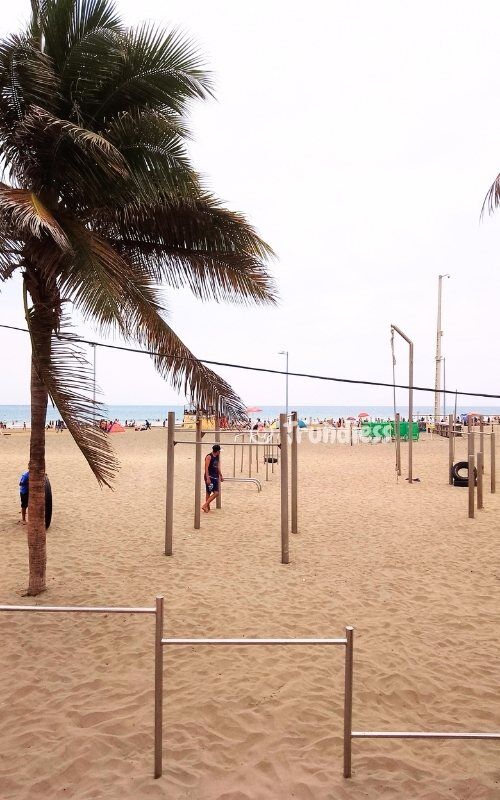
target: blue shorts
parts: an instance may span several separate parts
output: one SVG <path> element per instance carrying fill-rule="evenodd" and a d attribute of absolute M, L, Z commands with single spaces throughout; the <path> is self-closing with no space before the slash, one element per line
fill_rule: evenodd
<path fill-rule="evenodd" d="M 219 479 L 220 478 L 216 477 L 209 476 L 209 483 L 206 483 L 206 489 L 208 493 L 218 492 L 219 490 Z M 212 487 L 211 489 L 208 487 Z"/>

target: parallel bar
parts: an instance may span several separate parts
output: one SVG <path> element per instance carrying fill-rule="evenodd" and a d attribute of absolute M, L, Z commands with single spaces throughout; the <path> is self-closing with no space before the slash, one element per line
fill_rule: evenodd
<path fill-rule="evenodd" d="M 85 613 L 118 613 L 141 614 L 156 614 L 156 608 L 140 607 L 95 607 L 73 606 L 53 606 L 4 605 L 0 605 L 0 612 L 28 611 L 41 612 L 69 612 L 76 613 L 80 612 Z"/>
<path fill-rule="evenodd" d="M 197 638 L 162 638 L 161 645 L 186 645 L 191 646 L 214 645 L 287 645 L 291 646 L 308 645 L 325 645 L 327 646 L 336 645 L 347 646 L 347 639 L 343 638 L 329 639 L 312 639 L 308 638 L 302 639 L 262 639 L 240 638 L 223 639 Z"/>
<path fill-rule="evenodd" d="M 162 774 L 162 740 L 163 718 L 163 653 L 162 640 L 163 632 L 164 600 L 162 596 L 156 596 L 156 603 L 155 647 L 155 668 L 154 672 L 155 694 L 154 725 L 154 779 L 159 778 Z"/>
<path fill-rule="evenodd" d="M 164 551 L 166 556 L 172 556 L 173 552 L 172 546 L 173 532 L 173 517 L 174 495 L 174 436 L 175 412 L 168 412 L 167 425 L 167 472 L 166 495 L 166 514 L 165 537 L 165 549 Z"/>
<path fill-rule="evenodd" d="M 230 478 L 225 478 L 225 482 L 244 483 L 251 483 L 256 485 L 258 492 L 262 492 L 262 486 L 260 480 L 256 478 L 242 478 L 228 477 Z"/>
<path fill-rule="evenodd" d="M 500 733 L 472 733 L 468 732 L 458 733 L 434 732 L 404 732 L 354 731 L 350 734 L 354 738 L 413 738 L 442 739 L 489 739 L 493 740 L 500 739 Z"/>
<path fill-rule="evenodd" d="M 352 713 L 353 691 L 353 643 L 354 629 L 349 625 L 346 629 L 345 673 L 344 706 L 344 714 L 343 773 L 345 778 L 351 778 L 352 735 Z"/>

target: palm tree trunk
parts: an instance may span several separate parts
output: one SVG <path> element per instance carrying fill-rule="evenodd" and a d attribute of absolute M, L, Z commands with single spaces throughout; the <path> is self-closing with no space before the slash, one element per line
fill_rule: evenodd
<path fill-rule="evenodd" d="M 47 390 L 39 377 L 34 358 L 32 354 L 31 371 L 31 427 L 29 473 L 28 536 L 29 562 L 29 585 L 27 595 L 37 595 L 46 589 L 46 541 L 45 518 L 45 431 L 48 396 Z M 50 328 L 45 330 L 42 335 L 39 327 L 37 334 L 36 347 L 39 354 L 50 354 L 51 336 Z"/>

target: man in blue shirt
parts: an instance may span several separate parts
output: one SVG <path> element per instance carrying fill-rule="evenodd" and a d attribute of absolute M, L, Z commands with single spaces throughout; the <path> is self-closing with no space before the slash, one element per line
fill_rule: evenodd
<path fill-rule="evenodd" d="M 29 471 L 22 474 L 19 484 L 20 488 L 21 509 L 22 517 L 22 524 L 26 524 L 26 514 L 28 506 L 29 496 Z"/>

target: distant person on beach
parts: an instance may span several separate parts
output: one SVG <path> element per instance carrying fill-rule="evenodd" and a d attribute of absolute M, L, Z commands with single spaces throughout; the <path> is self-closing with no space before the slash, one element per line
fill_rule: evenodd
<path fill-rule="evenodd" d="M 26 525 L 26 514 L 28 506 L 29 496 L 29 471 L 25 471 L 22 475 L 19 483 L 20 489 L 21 510 L 22 518 L 21 523 Z"/>
<path fill-rule="evenodd" d="M 205 458 L 204 477 L 206 492 L 206 501 L 202 506 L 202 510 L 207 513 L 210 511 L 210 504 L 219 496 L 219 482 L 224 481 L 220 467 L 220 452 L 221 448 L 219 444 L 214 444 L 212 448 L 212 452 L 207 454 Z"/>

